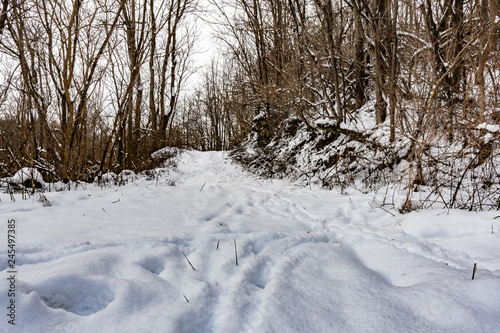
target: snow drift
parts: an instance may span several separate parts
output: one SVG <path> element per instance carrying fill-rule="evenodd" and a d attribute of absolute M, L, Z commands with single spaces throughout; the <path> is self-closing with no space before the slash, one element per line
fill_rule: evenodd
<path fill-rule="evenodd" d="M 17 245 L 17 331 L 28 332 L 293 332 L 494 332 L 500 327 L 500 225 L 493 212 L 476 213 L 457 210 L 423 210 L 403 215 L 389 206 L 382 206 L 383 194 L 366 194 L 347 186 L 342 194 L 312 186 L 305 188 L 286 180 L 259 179 L 231 163 L 225 153 L 184 152 L 176 169 L 163 169 L 153 177 L 142 176 L 119 187 L 90 185 L 67 191 L 45 192 L 52 205 L 46 208 L 35 199 L 11 201 L 8 193 L 1 193 L 0 220 L 16 219 Z M 7 263 L 0 260 L 1 275 L 7 276 Z M 8 304 L 7 293 L 0 293 L 0 304 Z M 0 237 L 0 248 L 7 249 L 6 237 Z M 475 279 L 470 280 L 474 263 L 478 266 Z M 5 320 L 0 326 L 2 331 L 10 330 Z"/>

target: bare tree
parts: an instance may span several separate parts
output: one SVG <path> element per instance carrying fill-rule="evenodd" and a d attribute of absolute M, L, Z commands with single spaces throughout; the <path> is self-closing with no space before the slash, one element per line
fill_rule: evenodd
<path fill-rule="evenodd" d="M 3 0 L 2 3 L 2 7 L 0 17 L 0 37 L 3 33 L 3 31 L 5 27 L 7 18 L 7 14 L 8 10 L 9 0 Z"/>

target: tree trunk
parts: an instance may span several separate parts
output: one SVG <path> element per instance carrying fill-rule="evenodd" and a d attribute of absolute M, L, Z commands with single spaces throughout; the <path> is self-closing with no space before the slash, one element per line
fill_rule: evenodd
<path fill-rule="evenodd" d="M 336 110 L 332 110 L 335 114 L 336 119 L 339 124 L 344 121 L 344 114 L 342 108 L 340 96 L 340 86 L 338 68 L 336 54 L 336 45 L 334 37 L 333 18 L 334 20 L 333 11 L 333 7 L 332 0 L 325 0 L 325 3 L 321 0 L 315 0 L 317 7 L 323 12 L 324 18 L 324 29 L 328 45 L 330 56 L 330 65 L 332 69 L 334 82 L 334 87 Z"/>
<path fill-rule="evenodd" d="M 384 59 L 386 59 L 387 51 L 386 47 L 387 37 L 388 15 L 388 0 L 375 0 L 375 44 L 375 86 L 376 104 L 375 102 L 376 120 L 377 124 L 381 124 L 385 121 L 387 113 L 387 104 L 384 98 L 384 88 L 386 80 L 386 65 Z"/>
<path fill-rule="evenodd" d="M 390 89 L 389 93 L 390 105 L 390 141 L 393 142 L 395 141 L 396 118 L 396 110 L 397 96 L 396 92 L 397 84 L 396 84 L 398 61 L 397 60 L 397 49 L 398 45 L 397 34 L 397 26 L 398 4 L 398 0 L 392 0 L 392 19 L 390 28 L 391 30 L 391 34 L 390 38 L 392 42 L 392 46 L 390 49 L 390 54 L 389 61 L 390 59 L 389 73 Z"/>
<path fill-rule="evenodd" d="M 354 18 L 355 40 L 355 78 L 355 108 L 356 110 L 363 106 L 365 102 L 366 78 L 366 72 L 365 49 L 365 36 L 362 23 L 361 16 L 361 11 L 360 6 L 357 2 L 357 0 L 352 0 Z"/>
<path fill-rule="evenodd" d="M 149 103 L 151 122 L 152 131 L 155 132 L 158 130 L 157 121 L 157 113 L 155 101 L 155 80 L 154 61 L 156 54 L 156 33 L 157 35 L 156 26 L 156 19 L 154 11 L 154 0 L 150 0 L 150 16 L 152 21 L 151 34 L 150 58 L 149 63 L 150 80 L 149 95 Z"/>

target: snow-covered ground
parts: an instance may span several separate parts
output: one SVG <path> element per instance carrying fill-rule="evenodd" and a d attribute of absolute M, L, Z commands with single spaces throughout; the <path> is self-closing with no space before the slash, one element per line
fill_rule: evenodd
<path fill-rule="evenodd" d="M 45 193 L 52 206 L 38 202 L 36 196 L 24 201 L 19 193 L 13 203 L 8 193 L 0 193 L 1 284 L 0 303 L 3 310 L 0 331 L 41 332 L 419 332 L 498 332 L 500 328 L 500 219 L 494 220 L 498 212 L 475 213 L 453 210 L 430 210 L 401 215 L 389 207 L 382 207 L 379 195 L 361 193 L 348 188 L 344 194 L 310 187 L 305 188 L 282 181 L 257 179 L 229 161 L 225 153 L 188 151 L 182 154 L 178 168 L 153 179 L 140 178 L 122 187 L 89 185 L 72 191 Z M 7 323 L 8 289 L 7 244 L 7 220 L 16 220 L 16 328 Z M 475 279 L 471 279 L 474 262 L 478 268 Z"/>

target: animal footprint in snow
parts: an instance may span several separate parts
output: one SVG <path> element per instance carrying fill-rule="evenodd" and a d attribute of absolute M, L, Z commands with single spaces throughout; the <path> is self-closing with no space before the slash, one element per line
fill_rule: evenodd
<path fill-rule="evenodd" d="M 154 274 L 159 275 L 165 268 L 165 264 L 163 260 L 157 257 L 147 257 L 138 262 L 139 265 L 150 272 Z"/>
<path fill-rule="evenodd" d="M 260 289 L 265 289 L 272 276 L 272 262 L 270 262 L 270 258 L 266 257 L 261 258 L 259 262 L 256 267 L 251 268 L 251 272 L 249 274 L 249 282 L 251 283 Z"/>
<path fill-rule="evenodd" d="M 192 207 L 199 210 L 204 210 L 204 208 L 208 207 L 213 201 L 219 197 L 221 192 L 220 188 L 212 186 L 205 187 L 205 185 L 200 192 L 199 190 L 193 197 Z"/>
<path fill-rule="evenodd" d="M 49 307 L 55 309 L 62 309 L 80 316 L 87 316 L 98 312 L 106 308 L 109 303 L 113 300 L 114 296 L 106 283 L 98 280 L 91 280 L 78 278 L 74 276 L 64 276 L 53 279 L 46 280 L 34 288 L 34 291 L 38 292 L 42 301 Z"/>

